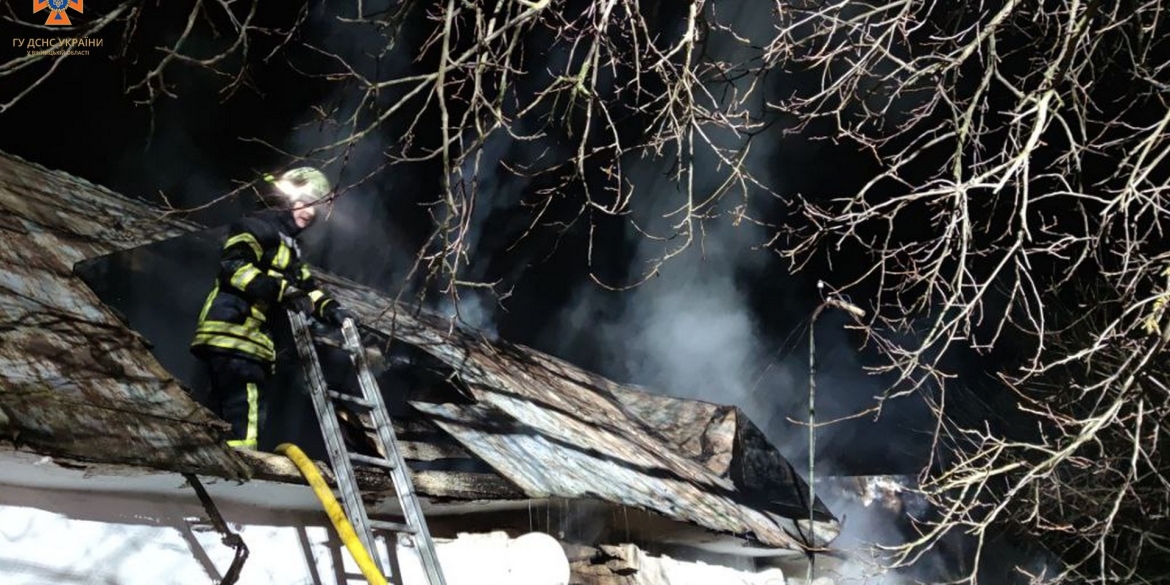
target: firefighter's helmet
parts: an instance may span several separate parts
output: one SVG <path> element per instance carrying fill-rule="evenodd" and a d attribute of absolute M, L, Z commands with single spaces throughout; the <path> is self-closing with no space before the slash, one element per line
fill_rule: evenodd
<path fill-rule="evenodd" d="M 306 205 L 316 203 L 326 197 L 331 192 L 331 186 L 326 176 L 318 169 L 311 167 L 298 167 L 285 172 L 278 177 L 268 175 L 264 178 L 273 184 L 277 191 L 285 197 L 290 205 Z"/>

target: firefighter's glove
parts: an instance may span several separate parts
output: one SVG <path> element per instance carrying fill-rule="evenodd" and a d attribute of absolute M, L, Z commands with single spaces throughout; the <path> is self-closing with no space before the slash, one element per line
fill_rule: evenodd
<path fill-rule="evenodd" d="M 357 319 L 351 313 L 335 302 L 325 309 L 324 320 L 329 324 L 337 327 L 341 327 L 345 319 L 353 319 L 356 325 Z"/>
<path fill-rule="evenodd" d="M 287 310 L 295 312 L 304 315 L 311 315 L 313 311 L 313 304 L 311 300 L 305 292 L 293 285 L 287 285 L 281 300 L 281 305 Z"/>

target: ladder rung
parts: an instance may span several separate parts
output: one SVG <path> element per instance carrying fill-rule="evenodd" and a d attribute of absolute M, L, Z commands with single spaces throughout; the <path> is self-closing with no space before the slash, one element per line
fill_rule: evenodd
<path fill-rule="evenodd" d="M 372 457 L 364 455 L 351 453 L 349 455 L 350 459 L 356 462 L 381 467 L 388 469 L 394 469 L 398 466 L 392 461 L 378 457 Z"/>
<path fill-rule="evenodd" d="M 369 524 L 372 529 L 379 530 L 389 531 L 408 534 L 415 534 L 419 531 L 415 528 L 406 524 L 383 521 L 370 519 Z"/>
<path fill-rule="evenodd" d="M 323 345 L 334 348 L 344 350 L 348 350 L 348 347 L 343 342 L 337 341 L 325 336 L 316 336 L 311 339 L 316 344 Z"/>
<path fill-rule="evenodd" d="M 329 398 L 350 403 L 368 410 L 373 410 L 374 404 L 366 399 L 330 390 L 326 392 Z"/>

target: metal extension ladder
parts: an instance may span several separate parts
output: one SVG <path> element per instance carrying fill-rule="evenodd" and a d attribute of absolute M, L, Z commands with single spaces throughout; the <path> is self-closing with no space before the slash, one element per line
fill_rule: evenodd
<path fill-rule="evenodd" d="M 346 514 L 355 531 L 383 574 L 387 574 L 375 547 L 374 530 L 396 533 L 416 547 L 429 585 L 446 585 L 437 557 L 434 544 L 422 512 L 409 471 L 406 466 L 378 385 L 369 369 L 365 352 L 356 327 L 352 320 L 346 318 L 341 329 L 344 337 L 344 348 L 350 355 L 364 397 L 359 398 L 327 388 L 306 315 L 290 311 L 289 320 L 312 399 Z M 402 524 L 370 519 L 363 503 L 353 470 L 353 463 L 360 463 L 385 472 L 391 477 L 406 523 Z M 343 439 L 334 402 L 346 403 L 351 410 L 369 412 L 374 423 L 378 449 L 386 458 L 368 456 L 349 452 Z M 388 541 L 389 554 L 394 555 L 394 542 Z"/>

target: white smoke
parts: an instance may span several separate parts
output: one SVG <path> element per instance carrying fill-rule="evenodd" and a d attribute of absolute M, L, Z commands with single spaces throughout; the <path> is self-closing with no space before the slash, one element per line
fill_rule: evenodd
<path fill-rule="evenodd" d="M 322 166 L 338 195 L 327 214 L 303 235 L 311 261 L 327 270 L 384 290 L 396 292 L 412 265 L 417 252 L 400 231 L 401 224 L 392 214 L 396 197 L 415 200 L 417 184 L 409 167 L 392 165 L 386 151 L 394 142 L 376 131 L 368 133 L 344 148 L 325 148 L 350 139 L 367 128 L 378 105 L 397 97 L 386 91 L 377 103 L 371 102 L 363 86 L 338 83 L 330 96 L 319 102 L 333 107 L 326 117 L 316 108 L 310 110 L 285 140 L 285 150 L 298 155 L 313 154 L 308 162 Z M 310 15 L 322 51 L 334 53 L 369 81 L 405 74 L 412 64 L 406 51 L 379 51 L 390 42 L 384 32 L 370 26 L 342 22 L 326 7 Z M 366 2 L 368 13 L 389 8 L 389 2 Z"/>
<path fill-rule="evenodd" d="M 771 339 L 746 282 L 780 260 L 761 247 L 774 230 L 736 219 L 741 210 L 758 217 L 771 209 L 777 199 L 760 187 L 750 187 L 747 194 L 724 196 L 689 249 L 666 262 L 648 282 L 621 294 L 590 285 L 577 291 L 571 305 L 563 312 L 555 331 L 579 331 L 592 336 L 607 350 L 607 373 L 670 395 L 739 406 L 794 465 L 799 473 L 807 476 L 808 428 L 800 423 L 808 416 L 808 316 L 814 309 L 812 283 L 791 276 L 774 289 L 790 293 L 767 301 L 791 309 L 796 327 L 786 339 Z M 827 310 L 816 323 L 818 422 L 852 414 L 872 405 L 881 383 L 865 374 L 860 358 L 843 329 L 848 317 Z M 684 186 L 665 174 L 670 170 L 661 161 L 629 158 L 623 168 L 634 189 L 632 217 L 642 229 L 659 236 L 670 236 L 679 218 L 666 215 L 681 204 Z M 772 23 L 751 6 L 741 3 L 720 7 L 720 19 L 749 41 L 745 45 L 712 29 L 706 50 L 712 59 L 736 63 L 750 62 L 755 50 L 772 34 Z M 906 537 L 889 523 L 890 517 L 851 503 L 826 501 L 836 514 L 840 503 L 849 514 L 844 540 L 860 550 L 872 543 L 896 544 Z M 830 426 L 817 431 L 817 476 L 836 471 L 835 454 L 862 444 L 877 455 L 896 448 L 881 436 L 859 438 Z M 783 149 L 781 123 L 753 137 L 745 165 L 763 185 L 778 186 L 786 179 L 774 171 Z M 695 145 L 695 197 L 703 198 L 724 182 L 726 167 L 709 145 Z M 635 280 L 678 244 L 681 235 L 662 241 L 646 238 L 631 228 L 630 235 L 639 242 L 629 270 Z M 840 581 L 900 585 L 904 578 L 880 572 L 880 565 L 856 561 L 838 567 Z M 734 150 L 746 144 L 747 136 L 707 129 L 717 147 Z M 562 353 L 571 354 L 579 340 L 572 335 L 555 340 Z M 764 96 L 756 95 L 754 116 L 765 117 Z M 744 78 L 736 88 L 742 93 L 753 79 Z"/>
<path fill-rule="evenodd" d="M 736 221 L 739 211 L 762 212 L 774 204 L 774 197 L 757 187 L 751 187 L 746 195 L 731 192 L 715 208 L 718 217 L 704 221 L 689 249 L 658 268 L 657 275 L 631 291 L 619 294 L 620 312 L 596 325 L 601 307 L 613 302 L 616 294 L 590 286 L 578 291 L 573 304 L 563 315 L 564 328 L 595 327 L 613 373 L 671 395 L 740 406 L 775 442 L 784 432 L 783 413 L 791 411 L 802 399 L 791 392 L 800 386 L 798 362 L 790 359 L 763 371 L 765 365 L 776 361 L 772 348 L 758 323 L 742 279 L 765 266 L 771 253 L 758 248 L 771 234 L 751 221 Z M 684 185 L 666 174 L 670 170 L 659 160 L 628 157 L 623 168 L 633 187 L 633 221 L 654 235 L 669 236 L 680 218 L 667 215 L 685 201 Z M 696 144 L 693 162 L 696 173 L 693 186 L 697 198 L 704 198 L 723 183 L 728 169 L 709 144 Z M 784 179 L 769 172 L 780 141 L 779 127 L 754 137 L 745 165 L 765 186 Z M 737 5 L 718 15 L 739 34 L 748 37 L 757 48 L 771 33 L 771 22 L 749 7 Z M 682 241 L 681 234 L 662 242 L 646 238 L 631 230 L 631 236 L 640 242 L 631 264 L 632 278 L 637 278 Z M 707 49 L 712 58 L 730 62 L 749 62 L 757 50 L 718 32 L 710 32 Z M 720 148 L 739 149 L 747 143 L 749 137 L 707 128 L 707 133 Z M 763 96 L 757 93 L 753 100 L 754 116 L 766 116 Z M 749 80 L 744 79 L 736 89 L 746 91 Z M 565 339 L 560 346 L 565 349 L 573 340 Z M 793 278 L 791 284 L 799 287 L 802 280 Z"/>

